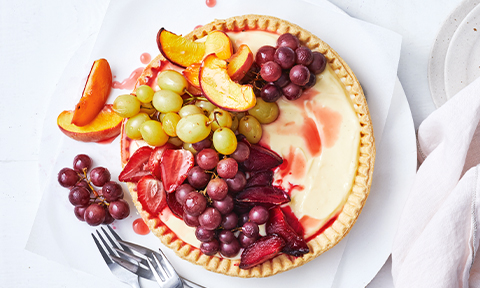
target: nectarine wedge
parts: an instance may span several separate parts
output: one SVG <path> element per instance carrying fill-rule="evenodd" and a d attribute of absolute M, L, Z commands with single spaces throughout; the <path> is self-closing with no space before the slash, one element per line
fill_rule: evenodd
<path fill-rule="evenodd" d="M 201 64 L 202 63 L 195 63 L 189 66 L 182 72 L 187 81 L 193 86 L 197 88 L 200 88 L 199 77 L 199 72 Z"/>
<path fill-rule="evenodd" d="M 232 111 L 245 111 L 250 109 L 255 106 L 256 99 L 252 85 L 241 85 L 231 80 L 231 79 L 227 72 L 227 62 L 218 58 L 215 54 L 209 54 L 204 60 L 200 69 L 199 77 L 201 89 L 206 97 L 215 105 L 225 110 Z"/>
<path fill-rule="evenodd" d="M 86 142 L 97 142 L 113 138 L 120 134 L 122 118 L 115 113 L 112 108 L 112 105 L 108 104 L 103 108 L 93 121 L 86 125 L 81 127 L 75 125 L 71 123 L 74 112 L 72 111 L 64 111 L 57 117 L 57 124 L 62 132 L 69 137 L 76 140 Z"/>
<path fill-rule="evenodd" d="M 106 59 L 99 59 L 94 62 L 91 69 L 81 98 L 75 109 L 71 122 L 73 124 L 81 127 L 86 125 L 93 121 L 96 116 L 100 113 L 106 102 L 109 95 L 112 84 L 112 75 L 110 65 Z"/>
<path fill-rule="evenodd" d="M 160 51 L 162 55 L 172 63 L 184 68 L 189 66 L 195 63 L 200 63 L 202 60 L 205 53 L 205 43 L 192 41 L 168 31 L 161 27 L 157 35 L 157 44 Z"/>
<path fill-rule="evenodd" d="M 232 55 L 233 51 L 233 46 L 230 39 L 226 33 L 222 31 L 218 30 L 214 30 L 208 34 L 205 43 L 205 54 L 203 55 L 208 55 L 214 53 L 219 58 L 223 60 L 229 59 Z"/>
<path fill-rule="evenodd" d="M 240 81 L 246 74 L 249 70 L 254 61 L 254 57 L 252 52 L 248 46 L 242 43 L 234 55 L 227 60 L 228 63 L 227 68 L 227 72 L 233 81 Z"/>

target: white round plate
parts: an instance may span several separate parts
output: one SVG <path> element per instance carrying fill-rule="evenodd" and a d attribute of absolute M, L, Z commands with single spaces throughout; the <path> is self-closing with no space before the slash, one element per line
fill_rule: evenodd
<path fill-rule="evenodd" d="M 461 90 L 476 79 L 480 74 L 480 5 L 478 5 L 465 17 L 455 32 L 451 41 L 446 55 L 444 75 L 445 75 L 445 91 L 448 99 L 452 97 Z"/>
<path fill-rule="evenodd" d="M 454 95 L 447 96 L 445 84 L 445 63 L 447 52 L 452 39 L 457 29 L 466 17 L 478 4 L 478 0 L 466 0 L 459 5 L 450 15 L 445 21 L 439 31 L 432 49 L 428 67 L 428 78 L 431 96 L 437 108 L 444 104 L 449 99 Z"/>

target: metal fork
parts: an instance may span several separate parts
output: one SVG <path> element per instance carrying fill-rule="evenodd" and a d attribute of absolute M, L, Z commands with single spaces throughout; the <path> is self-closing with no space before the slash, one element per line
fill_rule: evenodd
<path fill-rule="evenodd" d="M 126 270 L 119 265 L 115 262 L 109 257 L 116 257 L 115 254 L 111 248 L 111 245 L 115 250 L 120 249 L 119 247 L 108 234 L 101 226 L 103 233 L 108 240 L 110 245 L 107 243 L 101 233 L 97 229 L 97 236 L 93 233 L 91 234 L 95 243 L 108 267 L 111 271 L 118 279 L 134 288 L 140 288 L 138 277 L 136 274 Z M 97 237 L 102 241 L 104 248 L 100 243 Z M 114 231 L 108 225 L 110 231 Z M 131 251 L 127 247 L 123 247 Z"/>

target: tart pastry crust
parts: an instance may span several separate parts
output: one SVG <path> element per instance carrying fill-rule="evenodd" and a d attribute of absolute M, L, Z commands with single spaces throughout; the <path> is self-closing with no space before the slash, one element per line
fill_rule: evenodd
<path fill-rule="evenodd" d="M 324 54 L 330 66 L 344 85 L 352 101 L 361 126 L 360 136 L 359 161 L 354 183 L 342 210 L 333 224 L 320 234 L 308 242 L 310 252 L 300 257 L 295 257 L 285 254 L 281 254 L 274 258 L 252 268 L 245 270 L 239 268 L 239 259 L 231 259 L 205 255 L 198 249 L 182 241 L 162 222 L 145 211 L 137 200 L 136 184 L 128 182 L 128 187 L 134 203 L 141 216 L 152 232 L 167 246 L 175 251 L 177 255 L 191 262 L 202 266 L 207 270 L 231 276 L 244 277 L 267 277 L 303 265 L 331 248 L 344 238 L 356 221 L 362 209 L 370 191 L 375 158 L 375 147 L 373 130 L 370 116 L 365 96 L 359 82 L 350 68 L 331 47 L 316 36 L 304 29 L 287 21 L 270 16 L 256 15 L 244 15 L 216 21 L 196 29 L 184 37 L 194 40 L 204 37 L 209 32 L 214 30 L 231 31 L 251 30 L 253 29 L 274 32 L 278 34 L 289 33 L 297 36 L 302 44 L 314 51 L 318 51 Z M 136 83 L 136 87 L 145 84 L 152 76 L 152 70 L 161 66 L 161 61 L 167 60 L 160 54 L 148 65 Z"/>

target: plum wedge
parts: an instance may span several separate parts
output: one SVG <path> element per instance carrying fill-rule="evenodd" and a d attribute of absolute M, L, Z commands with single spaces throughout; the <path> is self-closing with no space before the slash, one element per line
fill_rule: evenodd
<path fill-rule="evenodd" d="M 244 269 L 248 269 L 260 264 L 274 257 L 279 254 L 285 245 L 285 241 L 280 237 L 276 235 L 268 235 L 259 239 L 255 242 L 248 246 L 243 252 L 241 256 L 241 260 L 238 268 Z"/>
<path fill-rule="evenodd" d="M 290 198 L 287 193 L 280 189 L 275 187 L 269 186 L 255 186 L 253 187 L 247 188 L 242 191 L 236 195 L 236 201 L 243 203 L 259 204 L 274 205 L 279 205 L 290 202 Z"/>
<path fill-rule="evenodd" d="M 280 236 L 284 239 L 286 244 L 282 251 L 287 254 L 294 256 L 300 256 L 309 252 L 309 248 L 303 237 L 297 234 L 294 229 L 290 226 L 285 216 L 280 207 L 275 207 L 270 210 L 270 216 L 268 221 L 266 227 L 267 234 L 276 234 Z"/>

